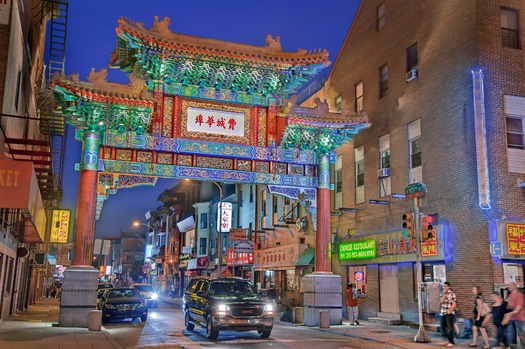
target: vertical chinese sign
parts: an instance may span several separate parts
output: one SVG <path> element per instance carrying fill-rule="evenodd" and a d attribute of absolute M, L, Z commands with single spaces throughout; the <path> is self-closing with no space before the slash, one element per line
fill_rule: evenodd
<path fill-rule="evenodd" d="M 222 232 L 229 232 L 231 228 L 232 214 L 232 204 L 227 202 L 222 202 L 222 206 L 223 207 L 219 206 L 218 211 L 219 215 L 218 216 L 219 220 L 218 221 L 218 227 L 220 227 L 219 231 Z"/>
<path fill-rule="evenodd" d="M 525 224 L 506 224 L 506 228 L 505 230 L 507 239 L 508 249 L 508 254 L 513 255 L 518 255 L 522 256 L 525 255 Z"/>
<path fill-rule="evenodd" d="M 49 242 L 54 243 L 68 243 L 70 222 L 70 214 L 71 214 L 70 210 L 64 210 L 54 209 L 52 215 L 52 221 L 51 225 L 50 238 Z"/>
<path fill-rule="evenodd" d="M 423 257 L 427 257 L 438 256 L 438 244 L 437 239 L 435 233 L 433 237 L 433 238 L 428 239 L 421 242 L 421 256 Z"/>

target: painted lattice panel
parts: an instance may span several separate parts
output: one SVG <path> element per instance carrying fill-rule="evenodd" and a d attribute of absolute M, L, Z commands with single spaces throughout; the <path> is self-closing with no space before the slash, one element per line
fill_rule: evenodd
<path fill-rule="evenodd" d="M 172 136 L 173 118 L 173 99 L 170 97 L 165 97 L 164 100 L 163 120 L 162 131 L 162 136 L 166 137 L 170 137 Z"/>
<path fill-rule="evenodd" d="M 259 172 L 268 173 L 269 171 L 269 163 L 261 162 L 256 162 L 255 171 L 255 172 Z"/>
<path fill-rule="evenodd" d="M 294 175 L 303 175 L 303 166 L 299 165 L 292 165 L 291 168 L 291 173 Z"/>
<path fill-rule="evenodd" d="M 116 152 L 116 160 L 127 161 L 131 161 L 132 157 L 132 152 L 131 150 L 123 149 L 117 149 Z"/>
<path fill-rule="evenodd" d="M 158 153 L 157 156 L 157 163 L 164 164 L 172 164 L 173 159 L 172 154 L 166 153 Z"/>
<path fill-rule="evenodd" d="M 259 109 L 258 114 L 258 145 L 261 146 L 266 146 L 266 124 L 267 114 L 266 109 Z"/>
<path fill-rule="evenodd" d="M 140 162 L 150 163 L 153 161 L 153 157 L 151 152 L 147 152 L 139 151 L 137 153 L 137 161 Z"/>
<path fill-rule="evenodd" d="M 245 171 L 251 171 L 251 161 L 241 160 L 240 159 L 237 163 L 237 166 L 238 170 Z"/>
<path fill-rule="evenodd" d="M 192 164 L 192 157 L 189 155 L 179 155 L 177 160 L 177 164 L 183 166 L 191 166 Z"/>
<path fill-rule="evenodd" d="M 231 159 L 212 158 L 210 157 L 197 157 L 197 167 L 211 168 L 226 169 L 233 169 L 233 160 Z"/>

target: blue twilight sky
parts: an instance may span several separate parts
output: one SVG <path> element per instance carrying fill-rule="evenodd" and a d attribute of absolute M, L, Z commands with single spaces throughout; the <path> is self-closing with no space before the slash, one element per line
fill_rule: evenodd
<path fill-rule="evenodd" d="M 86 81 L 92 66 L 97 71 L 108 66 L 110 55 L 116 46 L 116 28 L 118 18 L 122 16 L 144 23 L 146 28 L 151 28 L 156 15 L 160 20 L 167 16 L 171 18 L 170 31 L 179 33 L 260 46 L 265 46 L 265 35 L 279 36 L 283 51 L 328 49 L 330 61 L 334 62 L 359 5 L 360 0 L 329 0 L 322 2 L 315 0 L 185 0 L 150 0 L 146 1 L 126 0 L 69 1 L 65 74 L 79 73 L 81 81 Z M 106 201 L 100 218 L 95 227 L 96 238 L 120 236 L 120 231 L 129 230 L 133 220 L 145 221 L 145 211 L 156 209 L 161 203 L 156 201 L 159 193 L 175 184 L 176 180 L 158 179 L 156 187 L 143 187 L 120 190 Z M 75 218 L 78 187 L 78 173 L 74 171 L 74 164 L 80 161 L 81 143 L 75 140 L 70 126 L 65 162 L 63 208 L 71 209 Z M 127 83 L 129 79 L 119 70 L 108 69 L 107 81 Z"/>

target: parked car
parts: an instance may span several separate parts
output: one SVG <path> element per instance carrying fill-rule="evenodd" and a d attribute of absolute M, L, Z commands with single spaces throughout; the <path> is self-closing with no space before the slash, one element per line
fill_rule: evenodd
<path fill-rule="evenodd" d="M 114 285 L 110 283 L 98 283 L 97 290 L 110 288 L 114 288 Z"/>
<path fill-rule="evenodd" d="M 274 307 L 271 303 L 263 301 L 250 281 L 236 277 L 222 278 L 197 277 L 190 280 L 182 301 L 182 308 L 185 318 L 185 325 L 187 330 L 193 330 L 196 325 L 206 328 L 207 337 L 211 339 L 217 339 L 220 330 L 248 331 L 256 330 L 261 338 L 268 338 L 273 328 L 274 320 Z"/>
<path fill-rule="evenodd" d="M 140 318 L 143 322 L 147 320 L 148 312 L 148 307 L 147 302 L 135 288 L 112 288 L 105 291 L 101 297 L 100 303 L 100 307 L 102 311 L 102 321 L 105 322 L 112 319 L 136 318 Z"/>
<path fill-rule="evenodd" d="M 139 292 L 148 303 L 148 306 L 153 308 L 157 308 L 158 304 L 158 295 L 155 291 L 152 285 L 148 284 L 145 284 L 135 283 L 130 286 L 134 288 L 139 291 Z"/>

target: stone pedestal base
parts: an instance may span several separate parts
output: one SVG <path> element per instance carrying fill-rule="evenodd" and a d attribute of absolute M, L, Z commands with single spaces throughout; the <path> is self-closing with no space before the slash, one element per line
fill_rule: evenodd
<path fill-rule="evenodd" d="M 96 309 L 97 299 L 96 300 L 99 271 L 91 267 L 85 267 L 72 267 L 67 269 L 64 273 L 64 280 L 62 288 L 60 306 L 59 326 L 64 327 L 78 327 L 89 328 L 89 312 Z"/>
<path fill-rule="evenodd" d="M 309 274 L 304 277 L 304 326 L 320 326 L 320 311 L 328 311 L 330 314 L 330 325 L 338 325 L 342 324 L 342 278 L 340 275 L 328 274 L 313 274 Z"/>

